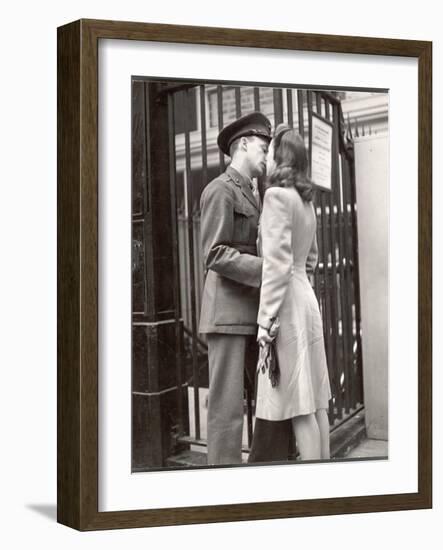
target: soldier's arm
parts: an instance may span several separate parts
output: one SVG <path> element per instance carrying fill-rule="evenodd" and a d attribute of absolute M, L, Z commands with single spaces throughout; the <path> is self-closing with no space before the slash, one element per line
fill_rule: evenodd
<path fill-rule="evenodd" d="M 201 238 L 205 267 L 223 276 L 248 286 L 259 287 L 261 282 L 262 259 L 255 255 L 242 252 L 233 245 L 234 227 L 234 197 L 232 192 L 223 180 L 219 180 L 210 184 L 205 190 L 202 196 L 201 207 Z"/>

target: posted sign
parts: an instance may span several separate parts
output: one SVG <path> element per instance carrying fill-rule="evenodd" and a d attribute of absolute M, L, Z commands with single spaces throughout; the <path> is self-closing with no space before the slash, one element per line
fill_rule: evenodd
<path fill-rule="evenodd" d="M 314 184 L 328 190 L 332 190 L 332 138 L 333 126 L 329 122 L 312 113 L 311 124 L 311 178 Z"/>

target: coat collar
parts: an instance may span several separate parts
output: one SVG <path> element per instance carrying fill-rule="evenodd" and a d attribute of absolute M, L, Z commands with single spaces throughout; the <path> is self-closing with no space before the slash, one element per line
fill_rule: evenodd
<path fill-rule="evenodd" d="M 243 194 L 254 207 L 259 211 L 259 207 L 255 198 L 252 191 L 250 181 L 231 166 L 227 166 L 226 172 L 236 186 L 240 188 Z"/>

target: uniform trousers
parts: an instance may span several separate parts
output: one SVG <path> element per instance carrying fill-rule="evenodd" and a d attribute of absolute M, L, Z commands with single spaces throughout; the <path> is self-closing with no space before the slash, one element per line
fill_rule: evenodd
<path fill-rule="evenodd" d="M 238 464 L 242 462 L 242 441 L 244 410 L 243 403 L 244 373 L 245 367 L 249 362 L 254 373 L 257 360 L 258 347 L 254 336 L 226 334 L 207 333 L 209 369 L 209 386 L 207 428 L 208 464 Z M 259 462 L 284 461 L 291 457 L 293 446 L 292 426 L 290 421 L 269 421 L 258 418 L 255 423 L 253 442 L 248 462 Z"/>
<path fill-rule="evenodd" d="M 242 462 L 241 450 L 242 444 L 243 420 L 243 398 L 245 354 L 248 336 L 212 333 L 207 335 L 208 348 L 209 376 L 208 412 L 207 427 L 208 464 L 234 464 Z"/>

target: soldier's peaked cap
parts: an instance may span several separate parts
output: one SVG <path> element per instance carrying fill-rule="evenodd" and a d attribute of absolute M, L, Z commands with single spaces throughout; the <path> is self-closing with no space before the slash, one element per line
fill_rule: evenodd
<path fill-rule="evenodd" d="M 266 116 L 259 112 L 253 112 L 236 120 L 222 129 L 217 138 L 217 144 L 223 153 L 229 156 L 229 149 L 231 144 L 237 139 L 244 136 L 258 136 L 270 142 L 271 140 L 271 124 Z"/>

